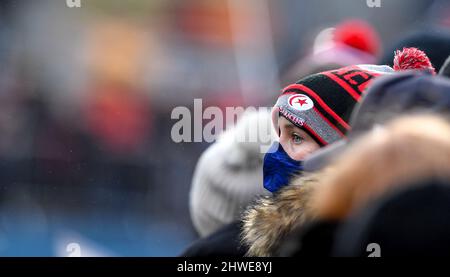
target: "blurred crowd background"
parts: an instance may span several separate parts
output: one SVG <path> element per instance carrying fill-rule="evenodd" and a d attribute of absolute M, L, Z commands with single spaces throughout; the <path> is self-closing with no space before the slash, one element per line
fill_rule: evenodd
<path fill-rule="evenodd" d="M 66 248 L 69 243 L 79 243 L 82 255 L 117 256 L 176 256 L 197 237 L 190 219 L 188 201 L 193 171 L 198 158 L 207 147 L 208 143 L 174 143 L 171 138 L 171 128 L 176 121 L 171 118 L 171 112 L 177 105 L 193 109 L 194 98 L 202 98 L 204 107 L 256 106 L 267 107 L 272 105 L 283 85 L 283 76 L 295 63 L 309 52 L 318 32 L 348 19 L 365 19 L 380 33 L 382 48 L 386 49 L 408 33 L 436 26 L 450 29 L 450 3 L 445 0 L 381 0 L 380 8 L 369 8 L 365 0 L 169 0 L 81 0 L 82 8 L 68 8 L 65 0 L 28 1 L 24 0 L 1 0 L 0 6 L 0 187 L 0 256 L 66 256 L 72 253 Z"/>

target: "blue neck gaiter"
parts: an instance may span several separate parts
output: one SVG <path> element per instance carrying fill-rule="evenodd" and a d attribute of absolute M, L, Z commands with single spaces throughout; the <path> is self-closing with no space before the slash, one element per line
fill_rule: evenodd
<path fill-rule="evenodd" d="M 264 188 L 268 190 L 273 193 L 277 191 L 281 188 L 289 184 L 290 179 L 295 175 L 303 171 L 303 163 L 300 161 L 293 160 L 285 151 L 282 146 L 278 142 L 274 142 L 264 157 L 263 170 L 263 176 Z"/>

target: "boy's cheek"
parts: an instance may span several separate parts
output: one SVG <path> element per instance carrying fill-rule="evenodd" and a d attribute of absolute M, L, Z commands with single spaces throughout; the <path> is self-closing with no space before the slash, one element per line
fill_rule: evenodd
<path fill-rule="evenodd" d="M 320 148 L 319 146 L 304 144 L 303 145 L 295 146 L 291 148 L 288 150 L 285 149 L 286 153 L 293 159 L 297 161 L 301 161 L 303 160 L 309 155 L 313 153 Z"/>
<path fill-rule="evenodd" d="M 297 161 L 301 161 L 304 160 L 305 156 L 306 156 L 307 152 L 302 149 L 297 149 L 294 151 L 290 151 L 292 152 L 287 154 L 293 159 Z"/>
<path fill-rule="evenodd" d="M 283 148 L 285 152 L 289 155 L 289 157 L 300 162 L 302 155 L 301 151 L 300 151 L 294 147 L 291 147 L 287 141 L 280 138 L 280 144 Z"/>

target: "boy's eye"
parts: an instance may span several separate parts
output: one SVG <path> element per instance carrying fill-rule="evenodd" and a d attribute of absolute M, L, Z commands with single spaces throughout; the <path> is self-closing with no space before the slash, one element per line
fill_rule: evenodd
<path fill-rule="evenodd" d="M 300 136 L 296 134 L 292 134 L 292 139 L 295 144 L 299 144 L 303 142 L 304 139 Z"/>

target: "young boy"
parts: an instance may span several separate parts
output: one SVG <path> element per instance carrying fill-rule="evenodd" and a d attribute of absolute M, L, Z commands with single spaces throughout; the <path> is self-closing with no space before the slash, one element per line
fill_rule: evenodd
<path fill-rule="evenodd" d="M 355 105 L 360 99 L 365 89 L 373 79 L 381 75 L 393 73 L 394 70 L 425 69 L 435 72 L 426 54 L 415 48 L 406 48 L 401 51 L 397 51 L 394 61 L 394 69 L 388 66 L 364 65 L 351 66 L 312 75 L 286 87 L 278 98 L 272 112 L 273 125 L 279 136 L 279 143 L 275 143 L 264 157 L 264 187 L 270 191 L 275 192 L 287 184 L 292 176 L 302 171 L 302 161 L 307 156 L 320 148 L 343 138 L 350 128 L 349 121 L 351 113 Z"/>

